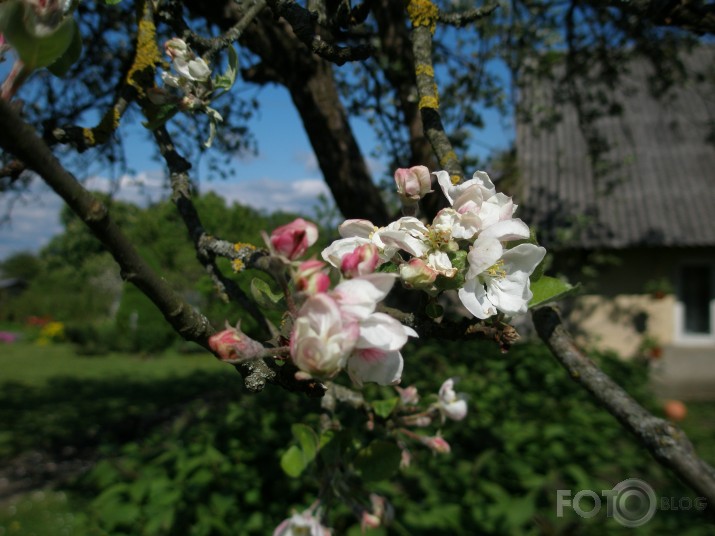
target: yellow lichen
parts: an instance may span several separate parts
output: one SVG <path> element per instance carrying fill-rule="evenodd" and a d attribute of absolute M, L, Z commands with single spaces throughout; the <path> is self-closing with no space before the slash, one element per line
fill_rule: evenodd
<path fill-rule="evenodd" d="M 420 98 L 418 105 L 419 109 L 428 108 L 437 110 L 439 107 L 439 100 L 437 96 L 433 95 L 425 95 Z"/>
<path fill-rule="evenodd" d="M 136 89 L 140 96 L 144 96 L 144 88 L 153 85 L 154 71 L 155 67 L 161 60 L 161 56 L 156 41 L 156 29 L 154 23 L 150 20 L 142 18 L 139 22 L 137 36 L 137 46 L 135 58 L 126 78 L 127 83 Z"/>
<path fill-rule="evenodd" d="M 456 153 L 454 151 L 450 150 L 441 157 L 439 162 L 441 167 L 444 168 L 450 167 L 447 165 L 452 161 L 456 161 L 457 159 Z M 453 184 L 457 184 L 454 180 L 454 175 L 451 178 Z M 457 182 L 459 182 L 459 177 L 457 177 Z"/>
<path fill-rule="evenodd" d="M 452 184 L 455 185 L 459 184 L 461 180 L 461 177 L 458 175 L 452 175 L 450 179 L 451 179 Z"/>
<path fill-rule="evenodd" d="M 414 27 L 418 27 L 423 26 L 428 28 L 432 34 L 435 31 L 439 13 L 438 8 L 429 0 L 410 0 L 407 7 L 408 15 Z"/>
<path fill-rule="evenodd" d="M 245 267 L 245 266 L 244 262 L 240 259 L 234 259 L 231 264 L 232 265 L 232 269 L 236 272 L 238 272 L 242 271 Z"/>
<path fill-rule="evenodd" d="M 233 245 L 235 251 L 239 251 L 242 249 L 246 249 L 253 250 L 257 249 L 255 248 L 257 247 L 249 243 L 238 242 Z"/>
<path fill-rule="evenodd" d="M 422 75 L 426 75 L 430 77 L 434 77 L 434 70 L 432 66 L 427 64 L 418 64 L 415 68 L 415 72 L 418 76 Z"/>
<path fill-rule="evenodd" d="M 86 127 L 82 129 L 82 134 L 86 144 L 90 146 L 94 146 L 95 144 L 95 140 L 94 133 L 93 129 Z"/>

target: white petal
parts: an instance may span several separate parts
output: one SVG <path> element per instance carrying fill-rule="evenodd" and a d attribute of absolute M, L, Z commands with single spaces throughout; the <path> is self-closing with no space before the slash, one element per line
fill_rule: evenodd
<path fill-rule="evenodd" d="M 342 258 L 346 255 L 353 252 L 356 247 L 367 243 L 371 243 L 371 241 L 365 238 L 355 237 L 349 237 L 336 240 L 322 251 L 321 255 L 324 260 L 336 268 L 340 269 Z"/>
<path fill-rule="evenodd" d="M 524 272 L 528 275 L 532 274 L 534 270 L 543 259 L 546 253 L 545 248 L 528 243 L 524 243 L 516 246 L 504 252 L 503 258 L 505 263 L 504 267 L 508 274 L 519 271 Z"/>
<path fill-rule="evenodd" d="M 476 171 L 473 176 L 473 179 L 481 185 L 489 192 L 493 195 L 495 194 L 496 190 L 494 185 L 487 173 L 483 171 Z"/>
<path fill-rule="evenodd" d="M 464 287 L 458 290 L 458 296 L 465 308 L 477 318 L 484 319 L 488 318 L 496 314 L 496 310 L 487 297 L 485 287 L 476 279 L 466 280 Z"/>
<path fill-rule="evenodd" d="M 374 313 L 360 323 L 360 334 L 356 347 L 361 349 L 374 348 L 386 351 L 393 351 L 401 349 L 407 341 L 407 333 L 403 325 L 393 317 L 383 313 Z"/>
<path fill-rule="evenodd" d="M 379 233 L 380 238 L 385 245 L 396 247 L 405 251 L 411 255 L 417 257 L 421 257 L 429 250 L 429 246 L 423 241 L 404 231 L 388 231 L 386 230 Z"/>
<path fill-rule="evenodd" d="M 479 237 L 492 237 L 502 241 L 506 241 L 522 239 L 528 239 L 530 235 L 530 231 L 527 225 L 520 219 L 506 219 L 508 220 L 499 221 L 483 229 Z"/>
<path fill-rule="evenodd" d="M 526 312 L 528 300 L 532 297 L 528 285 L 529 281 L 528 276 L 525 272 L 519 272 L 500 279 L 496 278 L 490 279 L 487 283 L 487 295 L 491 303 L 495 305 L 497 309 L 507 314 L 512 315 L 518 314 Z"/>
<path fill-rule="evenodd" d="M 332 294 L 338 303 L 342 312 L 347 315 L 357 319 L 365 319 L 375 310 L 376 304 L 387 296 L 398 276 L 390 273 L 373 273 L 345 281 L 336 286 Z"/>
<path fill-rule="evenodd" d="M 371 352 L 369 350 L 354 353 L 349 359 L 347 363 L 347 369 L 352 381 L 359 386 L 366 382 L 372 382 L 382 385 L 395 385 L 400 381 L 404 363 L 401 355 L 399 351 L 389 352 Z"/>
<path fill-rule="evenodd" d="M 373 223 L 368 220 L 360 219 L 349 219 L 341 224 L 338 229 L 341 236 L 345 238 L 350 237 L 361 237 L 366 239 L 378 229 Z"/>
<path fill-rule="evenodd" d="M 492 237 L 481 235 L 476 241 L 468 254 L 469 269 L 466 275 L 467 280 L 473 279 L 495 264 L 502 256 L 504 251 L 500 241 Z"/>

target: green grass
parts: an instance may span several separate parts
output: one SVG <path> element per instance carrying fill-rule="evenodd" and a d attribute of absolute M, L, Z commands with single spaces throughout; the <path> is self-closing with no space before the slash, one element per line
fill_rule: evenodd
<path fill-rule="evenodd" d="M 0 346 L 0 376 L 3 382 L 14 382 L 29 386 L 41 387 L 51 381 L 63 378 L 71 378 L 79 380 L 135 378 L 145 380 L 164 379 L 175 375 L 187 376 L 197 371 L 212 371 L 223 370 L 227 373 L 233 373 L 232 368 L 221 364 L 209 352 L 184 354 L 172 352 L 150 357 L 138 355 L 110 354 L 106 356 L 90 357 L 76 355 L 72 346 L 67 344 L 53 344 L 41 346 L 31 342 L 17 342 Z"/>

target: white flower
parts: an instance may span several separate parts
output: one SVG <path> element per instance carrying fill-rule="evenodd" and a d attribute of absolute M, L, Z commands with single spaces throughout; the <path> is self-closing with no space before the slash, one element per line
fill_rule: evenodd
<path fill-rule="evenodd" d="M 545 248 L 527 243 L 518 245 L 511 249 L 505 250 L 499 239 L 482 234 L 475 242 L 468 255 L 469 266 L 464 287 L 458 290 L 458 295 L 463 305 L 477 318 L 486 319 L 500 311 L 508 315 L 513 315 L 525 312 L 532 293 L 529 287 L 529 277 L 545 255 Z"/>
<path fill-rule="evenodd" d="M 296 513 L 292 517 L 285 520 L 273 531 L 273 536 L 330 536 L 330 530 L 320 524 L 319 519 L 313 515 L 311 511 L 307 510 L 301 514 Z"/>
<path fill-rule="evenodd" d="M 439 391 L 439 399 L 437 406 L 442 416 L 443 421 L 447 418 L 457 421 L 461 420 L 467 415 L 467 404 L 463 397 L 457 395 L 454 390 L 454 380 L 450 378 L 443 383 Z"/>
<path fill-rule="evenodd" d="M 357 321 L 344 316 L 335 300 L 325 293 L 319 293 L 308 298 L 299 312 L 294 325 L 290 341 L 290 351 L 294 364 L 305 374 L 300 374 L 301 378 L 318 377 L 332 377 L 345 367 L 348 358 L 354 349 L 359 335 L 359 327 Z"/>

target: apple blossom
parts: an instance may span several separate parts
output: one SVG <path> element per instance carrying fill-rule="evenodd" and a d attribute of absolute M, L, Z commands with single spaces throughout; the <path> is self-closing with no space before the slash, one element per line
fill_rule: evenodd
<path fill-rule="evenodd" d="M 353 351 L 359 335 L 359 325 L 355 319 L 347 318 L 342 314 L 336 301 L 326 293 L 319 293 L 308 298 L 300 310 L 296 318 L 290 340 L 290 353 L 294 363 L 302 373 L 298 373 L 302 379 L 313 377 L 331 378 L 345 367 L 348 358 Z"/>
<path fill-rule="evenodd" d="M 428 168 L 424 166 L 415 166 L 410 168 L 398 168 L 395 172 L 394 177 L 398 193 L 404 204 L 415 204 L 428 193 L 432 192 L 431 187 L 431 177 Z"/>
<path fill-rule="evenodd" d="M 400 400 L 403 405 L 416 405 L 419 401 L 419 396 L 417 387 L 413 385 L 403 388 L 396 386 L 394 386 L 400 397 Z"/>
<path fill-rule="evenodd" d="M 348 277 L 352 277 L 364 275 L 374 272 L 380 260 L 377 247 L 372 243 L 366 243 L 357 246 L 353 251 L 342 257 L 340 267 L 343 274 Z"/>
<path fill-rule="evenodd" d="M 532 296 L 529 277 L 545 255 L 545 248 L 528 243 L 520 244 L 506 251 L 498 239 L 489 236 L 481 235 L 475 242 L 467 257 L 469 266 L 464 286 L 458 290 L 458 295 L 463 305 L 477 318 L 486 319 L 500 311 L 508 315 L 512 315 L 526 312 L 528 303 Z"/>
<path fill-rule="evenodd" d="M 318 229 L 316 225 L 301 218 L 297 218 L 292 222 L 277 228 L 271 233 L 270 240 L 271 244 L 276 251 L 291 260 L 293 260 L 303 255 L 307 249 L 317 241 L 318 235 Z"/>
<path fill-rule="evenodd" d="M 467 413 L 467 406 L 466 401 L 455 393 L 454 388 L 454 380 L 450 378 L 443 383 L 439 391 L 439 399 L 437 406 L 442 416 L 443 423 L 446 418 L 457 421 L 464 419 Z"/>
<path fill-rule="evenodd" d="M 300 514 L 296 513 L 291 517 L 285 520 L 277 526 L 273 533 L 273 536 L 330 536 L 330 530 L 322 525 L 317 517 L 315 517 L 311 511 L 308 510 Z"/>
<path fill-rule="evenodd" d="M 293 276 L 297 289 L 308 294 L 314 294 L 327 291 L 330 286 L 330 279 L 328 275 L 325 271 L 326 264 L 317 260 L 309 260 L 301 263 L 298 267 Z"/>
<path fill-rule="evenodd" d="M 216 355 L 223 361 L 230 363 L 238 363 L 259 357 L 263 353 L 264 349 L 263 345 L 257 341 L 253 340 L 241 331 L 239 322 L 234 328 L 227 325 L 226 329 L 211 336 L 208 342 L 209 346 Z"/>
<path fill-rule="evenodd" d="M 400 278 L 408 288 L 425 289 L 431 289 L 437 277 L 438 272 L 430 266 L 423 260 L 419 258 L 411 258 L 408 262 L 401 264 L 399 270 Z"/>

